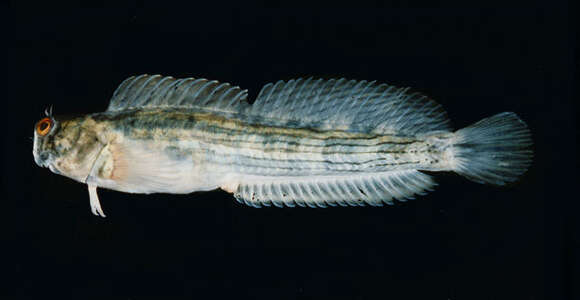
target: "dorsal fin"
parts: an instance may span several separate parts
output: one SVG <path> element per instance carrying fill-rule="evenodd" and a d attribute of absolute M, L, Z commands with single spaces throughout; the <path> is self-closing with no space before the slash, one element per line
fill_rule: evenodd
<path fill-rule="evenodd" d="M 353 130 L 377 131 L 382 133 L 405 134 L 418 134 L 440 130 L 450 130 L 446 114 L 439 104 L 419 93 L 409 92 L 409 88 L 401 88 L 385 84 L 378 84 L 374 81 L 361 81 L 341 79 L 315 80 L 311 78 L 305 79 L 300 78 L 287 81 L 281 81 L 265 85 L 260 92 L 256 101 L 249 109 L 249 115 L 255 118 L 260 117 L 271 122 L 288 121 L 305 127 L 322 128 L 333 128 L 339 126 Z"/>
<path fill-rule="evenodd" d="M 108 111 L 114 111 L 143 108 L 156 108 L 160 107 L 190 109 L 195 109 L 208 110 L 216 112 L 239 112 L 247 107 L 247 90 L 242 90 L 236 86 L 232 86 L 227 83 L 221 83 L 204 79 L 189 78 L 183 79 L 176 79 L 172 77 L 164 77 L 160 75 L 149 75 L 145 74 L 143 75 L 130 77 L 121 83 L 114 93 L 109 104 Z"/>

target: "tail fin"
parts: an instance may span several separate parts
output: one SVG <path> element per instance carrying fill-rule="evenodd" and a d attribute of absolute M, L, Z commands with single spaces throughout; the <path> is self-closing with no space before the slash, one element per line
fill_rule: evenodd
<path fill-rule="evenodd" d="M 454 143 L 452 150 L 454 157 L 454 171 L 475 182 L 502 185 L 514 181 L 527 170 L 532 160 L 533 153 L 530 147 L 532 143 L 530 132 L 526 125 L 514 112 L 504 112 L 484 119 L 472 125 L 455 132 Z"/>

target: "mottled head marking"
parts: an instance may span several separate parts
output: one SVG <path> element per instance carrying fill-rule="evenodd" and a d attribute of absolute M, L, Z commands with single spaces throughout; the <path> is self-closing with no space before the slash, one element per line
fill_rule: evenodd
<path fill-rule="evenodd" d="M 49 115 L 36 123 L 34 130 L 34 137 L 33 154 L 36 164 L 42 167 L 48 167 L 54 173 L 66 176 L 81 182 L 85 181 L 93 164 L 104 145 L 103 141 L 100 140 L 97 131 L 94 120 L 89 117 L 69 118 L 61 118 L 52 116 L 51 110 L 47 110 L 45 114 Z"/>

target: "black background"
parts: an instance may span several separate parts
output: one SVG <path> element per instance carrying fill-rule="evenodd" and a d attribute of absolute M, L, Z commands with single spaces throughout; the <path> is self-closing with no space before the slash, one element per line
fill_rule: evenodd
<path fill-rule="evenodd" d="M 12 3 L 7 18 L 10 24 L 7 83 L 3 104 L 2 202 L 4 278 L 0 284 L 8 299 L 49 297 L 57 299 L 118 298 L 125 299 L 164 298 L 318 299 L 323 298 L 370 299 L 578 299 L 578 236 L 572 216 L 577 215 L 577 157 L 573 92 L 575 32 L 572 24 L 573 10 L 566 1 L 474 2 L 412 6 L 402 3 L 371 5 L 360 1 L 261 6 L 246 2 L 206 4 L 195 1 L 183 3 L 119 3 L 103 8 L 74 8 L 49 4 Z M 502 189 L 476 184 L 453 174 L 437 174 L 437 190 L 414 201 L 383 208 L 255 209 L 237 204 L 229 193 L 218 191 L 180 195 L 137 195 L 100 190 L 101 203 L 109 218 L 101 219 L 90 214 L 87 187 L 35 165 L 31 154 L 33 126 L 50 104 L 57 115 L 103 111 L 115 87 L 128 76 L 143 73 L 215 79 L 248 88 L 252 100 L 264 83 L 304 76 L 365 79 L 412 87 L 427 94 L 443 105 L 457 129 L 501 111 L 514 111 L 529 124 L 534 137 L 535 163 L 519 183 Z"/>

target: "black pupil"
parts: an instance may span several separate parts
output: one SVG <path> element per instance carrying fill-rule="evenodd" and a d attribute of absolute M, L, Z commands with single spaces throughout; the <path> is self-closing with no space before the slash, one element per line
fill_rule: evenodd
<path fill-rule="evenodd" d="M 40 126 L 40 130 L 42 131 L 46 130 L 49 126 L 49 122 L 45 121 L 41 123 Z"/>

